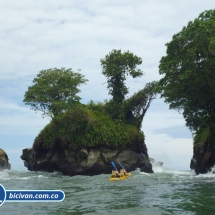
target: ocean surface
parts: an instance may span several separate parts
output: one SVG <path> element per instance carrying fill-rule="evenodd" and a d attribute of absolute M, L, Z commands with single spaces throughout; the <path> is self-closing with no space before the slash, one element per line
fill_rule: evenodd
<path fill-rule="evenodd" d="M 76 176 L 74 177 L 64 176 L 58 173 L 31 172 L 7 171 L 0 172 L 0 183 L 4 186 L 6 190 L 42 190 L 46 189 L 51 190 L 57 189 L 65 192 L 65 199 L 61 202 L 5 202 L 0 208 L 0 215 L 22 215 L 29 214 L 33 215 L 44 214 L 56 214 L 93 215 L 97 214 L 102 215 L 108 215 L 113 214 L 122 215 L 135 215 L 144 214 L 148 215 L 173 214 L 186 215 L 197 214 L 201 215 L 208 214 L 215 214 L 215 175 L 211 173 L 196 176 L 193 171 L 182 171 L 163 169 L 162 167 L 154 166 L 154 174 L 141 173 L 139 170 L 133 171 L 131 177 L 123 181 L 108 181 L 110 175 L 105 174 L 97 176 Z"/>

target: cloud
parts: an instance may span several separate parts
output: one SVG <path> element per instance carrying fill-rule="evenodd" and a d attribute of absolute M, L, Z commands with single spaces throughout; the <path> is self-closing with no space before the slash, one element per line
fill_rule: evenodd
<path fill-rule="evenodd" d="M 145 142 L 147 146 L 149 156 L 153 158 L 157 161 L 161 161 L 164 162 L 164 168 L 186 170 L 188 170 L 190 165 L 190 161 L 192 157 L 193 149 L 193 142 L 191 133 L 185 125 L 185 120 L 181 114 L 174 110 L 169 110 L 167 105 L 165 105 L 163 99 L 158 99 L 153 101 L 143 120 L 142 129 L 144 133 L 145 137 Z"/>
<path fill-rule="evenodd" d="M 162 133 L 158 131 L 162 129 L 168 129 L 169 127 L 180 126 L 184 126 L 185 128 L 185 121 L 182 115 L 180 114 L 175 110 L 169 110 L 168 106 L 164 103 L 164 100 L 159 98 L 159 94 L 157 97 L 158 98 L 153 101 L 152 101 L 151 105 L 146 113 L 146 114 L 143 120 L 142 129 L 144 131 L 148 131 L 158 133 Z"/>
<path fill-rule="evenodd" d="M 151 2 L 143 1 L 136 1 L 136 3 L 128 1 L 115 4 L 107 1 L 88 3 L 79 1 L 79 5 L 73 1 L 61 1 L 61 3 L 54 1 L 46 1 L 45 3 L 40 1 L 28 1 L 28 4 L 15 3 L 11 1 L 1 1 L 2 11 L 0 18 L 2 22 L 1 44 L 1 53 L 4 57 L 2 74 L 1 79 L 5 78 L 9 79 L 36 73 L 41 69 L 58 66 L 62 66 L 90 68 L 100 64 L 98 60 L 114 48 L 120 48 L 124 50 L 130 50 L 140 55 L 147 64 L 152 63 L 154 68 L 157 66 L 160 58 L 165 52 L 165 43 L 170 40 L 172 35 L 181 29 L 188 22 L 190 13 L 178 18 L 179 14 L 178 5 L 170 3 L 169 1 L 155 1 Z M 192 12 L 203 8 L 192 7 Z M 98 66 L 94 72 L 99 75 L 100 71 Z M 183 9 L 187 6 L 180 5 Z M 154 73 L 158 74 L 155 68 Z"/>
<path fill-rule="evenodd" d="M 191 138 L 171 138 L 170 136 L 163 134 L 158 134 L 146 132 L 145 134 L 146 136 L 146 140 L 145 140 L 148 150 L 148 155 L 157 161 L 165 162 L 164 163 L 163 168 L 174 169 L 189 170 L 190 168 L 190 163 L 192 156 L 193 149 L 192 140 Z"/>
<path fill-rule="evenodd" d="M 187 128 L 183 126 L 173 126 L 165 128 L 155 130 L 156 133 L 165 134 L 166 134 L 173 138 L 192 138 L 192 135 L 188 128 Z"/>
<path fill-rule="evenodd" d="M 2 135 L 6 135 L 6 134 L 11 136 L 16 135 L 35 135 L 51 120 L 47 118 L 43 119 L 39 115 L 25 107 L 25 108 L 18 105 L 14 103 L 0 100 L 0 134 Z"/>

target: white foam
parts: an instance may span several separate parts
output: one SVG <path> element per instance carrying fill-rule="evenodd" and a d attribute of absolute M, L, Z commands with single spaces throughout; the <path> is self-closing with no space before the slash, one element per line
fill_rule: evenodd
<path fill-rule="evenodd" d="M 47 178 L 50 176 L 48 175 L 42 175 L 44 174 L 35 175 L 35 173 L 33 172 L 22 172 L 11 170 L 2 170 L 4 171 L 0 171 L 0 181 L 5 180 L 3 181 L 10 180 L 27 180 L 35 178 Z"/>
<path fill-rule="evenodd" d="M 150 176 L 150 174 L 145 172 L 140 172 L 141 175 L 145 175 Z"/>
<path fill-rule="evenodd" d="M 2 170 L 4 171 L 0 171 L 0 179 L 3 180 L 8 180 L 9 178 L 9 171 L 11 170 Z"/>
<path fill-rule="evenodd" d="M 28 179 L 33 179 L 33 178 L 49 178 L 43 175 L 33 175 L 33 176 L 29 176 L 29 177 L 17 177 L 15 178 L 16 180 L 28 180 Z M 14 178 L 13 179 L 14 179 Z"/>
<path fill-rule="evenodd" d="M 187 170 L 176 170 L 168 169 L 164 169 L 164 171 L 162 172 L 175 175 L 180 175 L 178 176 L 182 175 L 191 176 L 195 176 L 196 175 L 194 171 L 189 170 L 185 171 Z"/>
<path fill-rule="evenodd" d="M 207 174 L 200 174 L 195 177 L 199 178 L 215 178 L 215 175 L 213 174 L 205 173 Z"/>
<path fill-rule="evenodd" d="M 150 161 L 152 165 L 152 169 L 154 173 L 162 173 L 164 169 L 163 168 L 162 164 L 164 164 L 162 162 L 158 162 L 153 159 L 150 159 Z"/>
<path fill-rule="evenodd" d="M 152 166 L 153 172 L 156 173 L 162 173 L 164 170 L 162 166 Z"/>
<path fill-rule="evenodd" d="M 207 173 L 203 174 L 200 174 L 195 177 L 202 178 L 215 178 L 215 173 L 214 175 L 215 171 L 215 166 L 213 167 L 212 167 L 211 171 Z"/>
<path fill-rule="evenodd" d="M 31 177 L 17 177 L 13 179 L 17 180 L 27 180 L 33 178 Z"/>
<path fill-rule="evenodd" d="M 212 167 L 210 172 L 203 174 L 196 175 L 195 171 L 194 170 L 190 171 L 185 171 L 187 172 L 183 171 L 186 175 L 187 174 L 194 176 L 198 178 L 215 178 L 215 173 L 214 175 L 215 171 L 215 166 L 213 167 Z"/>

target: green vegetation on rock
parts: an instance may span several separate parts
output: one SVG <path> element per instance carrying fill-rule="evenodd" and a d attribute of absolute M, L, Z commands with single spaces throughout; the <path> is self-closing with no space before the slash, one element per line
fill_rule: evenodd
<path fill-rule="evenodd" d="M 143 89 L 141 90 L 140 90 L 129 98 L 124 101 L 123 104 L 124 115 L 127 122 L 131 124 L 136 126 L 139 130 L 141 128 L 142 122 L 145 115 L 152 101 L 156 98 L 157 91 L 156 89 L 157 83 L 156 81 L 152 81 L 154 82 L 147 83 Z"/>
<path fill-rule="evenodd" d="M 141 129 L 141 125 L 146 112 L 156 95 L 155 89 L 157 82 L 148 83 L 142 90 L 140 90 L 129 98 L 125 99 L 125 95 L 128 93 L 128 89 L 125 85 L 126 75 L 130 74 L 133 78 L 143 75 L 142 71 L 135 67 L 142 63 L 142 59 L 129 52 L 122 53 L 121 50 L 114 50 L 101 61 L 103 73 L 107 78 L 109 92 L 113 97 L 108 101 L 96 103 L 92 101 L 88 104 L 80 104 L 80 98 L 76 95 L 79 91 L 78 86 L 88 81 L 80 73 L 75 73 L 70 69 L 57 69 L 57 68 L 41 71 L 33 81 L 34 85 L 29 88 L 25 95 L 24 103 L 31 105 L 33 110 L 38 111 L 42 111 L 43 115 L 47 115 L 52 117 L 51 121 L 40 133 L 36 138 L 34 142 L 34 148 L 52 148 L 59 146 L 65 149 L 70 149 L 74 150 L 82 148 L 102 146 L 102 147 L 115 148 L 133 147 L 137 150 L 144 146 L 144 135 Z"/>
<path fill-rule="evenodd" d="M 82 148 L 99 146 L 103 146 L 111 148 L 114 148 L 132 145 L 138 147 L 138 145 L 143 145 L 144 141 L 144 136 L 142 132 L 138 130 L 135 126 L 123 123 L 120 120 L 116 121 L 112 120 L 108 115 L 103 112 L 96 110 L 92 110 L 89 106 L 81 105 L 77 105 L 77 106 L 63 114 L 57 117 L 53 120 L 43 129 L 35 140 L 34 147 L 37 147 L 37 145 L 42 143 L 45 148 L 52 148 L 56 144 L 60 143 L 64 147 L 68 147 L 73 150 Z"/>

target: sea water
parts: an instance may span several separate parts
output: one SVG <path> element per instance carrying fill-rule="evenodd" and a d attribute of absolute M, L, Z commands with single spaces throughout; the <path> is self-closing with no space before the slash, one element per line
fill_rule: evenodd
<path fill-rule="evenodd" d="M 20 215 L 29 214 L 33 215 L 44 214 L 75 214 L 79 215 L 86 214 L 99 214 L 104 215 L 108 214 L 127 215 L 144 214 L 148 215 L 171 214 L 187 215 L 196 214 L 215 214 L 215 175 L 211 173 L 196 176 L 194 172 L 190 171 L 184 171 L 164 169 L 158 166 L 154 166 L 154 174 L 141 173 L 139 170 L 133 171 L 131 177 L 123 181 L 108 181 L 110 175 L 104 174 L 96 176 L 73 176 L 75 177 L 64 176 L 59 173 L 51 173 L 23 171 L 23 172 L 13 170 L 0 172 L 0 183 L 4 186 L 6 190 L 62 190 L 65 194 L 65 199 L 61 202 L 5 202 L 0 208 L 0 214 L 7 215 Z"/>

